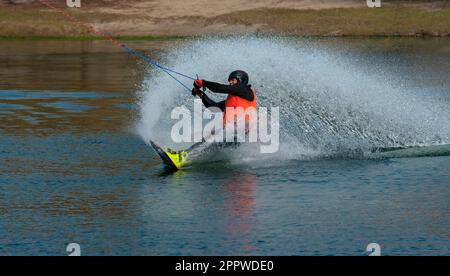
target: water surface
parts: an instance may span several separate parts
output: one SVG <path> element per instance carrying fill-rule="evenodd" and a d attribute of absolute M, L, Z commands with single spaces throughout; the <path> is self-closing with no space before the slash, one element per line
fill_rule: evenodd
<path fill-rule="evenodd" d="M 373 242 L 381 244 L 383 255 L 450 255 L 450 163 L 449 150 L 445 148 L 438 154 L 405 153 L 378 158 L 318 158 L 306 160 L 288 158 L 247 162 L 232 160 L 220 162 L 198 162 L 175 174 L 165 174 L 158 158 L 133 129 L 138 111 L 138 93 L 149 73 L 146 66 L 105 42 L 68 42 L 54 41 L 13 42 L 1 41 L 0 57 L 0 255 L 66 255 L 65 249 L 68 243 L 80 243 L 82 255 L 367 255 L 366 246 Z M 400 74 L 411 89 L 423 87 L 424 92 L 439 96 L 444 102 L 449 99 L 450 83 L 450 40 L 394 39 L 320 39 L 315 43 L 370 62 L 378 70 Z M 132 46 L 151 54 L 166 51 L 182 42 L 131 42 Z"/>

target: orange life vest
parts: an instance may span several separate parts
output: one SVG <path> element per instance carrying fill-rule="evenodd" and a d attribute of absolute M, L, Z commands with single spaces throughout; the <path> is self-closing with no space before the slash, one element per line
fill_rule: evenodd
<path fill-rule="evenodd" d="M 253 101 L 249 101 L 240 97 L 232 95 L 228 95 L 227 99 L 226 100 L 224 118 L 224 124 L 231 123 L 236 123 L 236 118 L 237 120 L 240 116 L 236 114 L 239 113 L 240 108 L 243 112 L 247 112 L 249 108 L 254 108 L 256 112 L 256 105 L 257 101 L 256 97 L 256 93 L 253 89 L 252 91 L 253 95 Z M 248 117 L 249 112 L 245 117 L 245 122 L 247 123 L 252 123 L 252 119 L 249 115 Z M 231 108 L 231 113 L 229 109 L 229 108 Z M 228 108 L 228 113 L 227 111 Z"/>

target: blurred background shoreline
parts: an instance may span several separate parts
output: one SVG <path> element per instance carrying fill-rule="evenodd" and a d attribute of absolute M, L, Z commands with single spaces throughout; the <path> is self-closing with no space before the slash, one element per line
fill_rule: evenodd
<path fill-rule="evenodd" d="M 100 31 L 125 40 L 153 40 L 210 35 L 233 35 L 240 34 L 263 35 L 342 37 L 346 36 L 367 37 L 379 36 L 384 37 L 450 37 L 450 1 L 393 1 L 383 0 L 381 8 L 368 8 L 365 0 L 341 0 L 333 1 L 287 0 L 283 1 L 269 0 L 252 1 L 232 0 L 226 2 L 215 0 L 193 0 L 189 1 L 175 0 L 169 1 L 155 0 L 151 1 L 135 0 L 128 1 L 116 0 L 81 0 L 82 8 L 67 8 L 65 0 L 51 0 L 50 2 L 67 11 L 76 18 Z M 60 13 L 43 5 L 37 0 L 1 0 L 0 5 L 0 40 L 19 39 L 62 39 L 91 40 L 102 39 L 91 34 L 86 30 L 69 21 Z"/>

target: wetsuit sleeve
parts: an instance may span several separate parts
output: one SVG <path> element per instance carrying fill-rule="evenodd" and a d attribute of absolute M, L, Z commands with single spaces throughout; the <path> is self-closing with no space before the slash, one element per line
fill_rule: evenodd
<path fill-rule="evenodd" d="M 207 88 L 213 92 L 218 93 L 225 94 L 229 94 L 240 97 L 249 101 L 253 101 L 254 97 L 254 95 L 252 91 L 250 86 L 241 84 L 233 85 L 225 85 L 213 82 L 205 81 L 204 79 L 203 84 L 203 86 Z"/>
<path fill-rule="evenodd" d="M 215 107 L 219 108 L 223 113 L 225 110 L 225 101 L 217 102 L 216 102 L 211 99 L 205 94 L 203 93 L 201 98 L 203 103 L 204 104 L 206 108 Z"/>

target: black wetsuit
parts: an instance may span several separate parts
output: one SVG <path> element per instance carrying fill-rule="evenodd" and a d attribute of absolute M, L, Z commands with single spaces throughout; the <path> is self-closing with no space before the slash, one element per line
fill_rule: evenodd
<path fill-rule="evenodd" d="M 213 82 L 203 81 L 203 86 L 207 88 L 213 92 L 223 94 L 229 94 L 240 97 L 244 99 L 249 101 L 253 101 L 254 95 L 250 85 L 241 84 L 231 85 L 225 85 Z M 206 94 L 202 93 L 202 98 L 201 96 L 202 101 L 206 108 L 215 107 L 219 108 L 223 112 L 225 111 L 225 107 L 226 101 L 216 102 L 209 98 Z"/>

